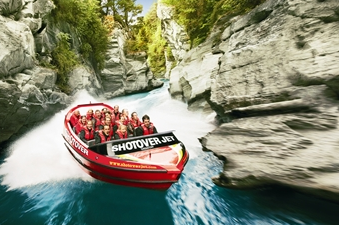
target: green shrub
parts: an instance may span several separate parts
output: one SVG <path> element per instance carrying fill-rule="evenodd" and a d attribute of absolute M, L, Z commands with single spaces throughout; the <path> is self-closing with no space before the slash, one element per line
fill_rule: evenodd
<path fill-rule="evenodd" d="M 70 49 L 70 45 L 69 40 L 70 38 L 68 34 L 63 33 L 59 33 L 58 36 L 58 42 L 56 47 L 52 52 L 52 61 L 51 63 L 56 66 L 57 70 L 57 81 L 56 83 L 59 88 L 64 92 L 69 94 L 70 93 L 70 89 L 68 85 L 68 75 L 71 70 L 78 64 L 78 60 L 76 54 Z"/>
<path fill-rule="evenodd" d="M 53 15 L 56 20 L 66 22 L 72 26 L 76 29 L 79 35 L 80 41 L 81 39 L 80 53 L 86 58 L 94 59 L 95 65 L 97 68 L 102 69 L 104 65 L 105 58 L 105 54 L 107 50 L 108 42 L 108 30 L 102 21 L 101 16 L 101 9 L 99 5 L 97 0 L 53 0 L 57 8 L 52 11 Z"/>
<path fill-rule="evenodd" d="M 165 53 L 167 44 L 166 40 L 162 37 L 161 32 L 161 24 L 160 20 L 155 21 L 157 22 L 152 22 L 157 25 L 153 28 L 155 29 L 150 37 L 150 41 L 148 45 L 148 51 L 147 49 L 149 67 L 150 66 L 152 70 L 152 71 L 156 77 L 160 77 L 163 75 L 166 68 L 166 62 Z"/>
<path fill-rule="evenodd" d="M 167 45 L 166 49 L 167 59 L 169 61 L 175 61 L 175 59 L 173 55 L 172 50 L 169 45 L 168 47 Z"/>

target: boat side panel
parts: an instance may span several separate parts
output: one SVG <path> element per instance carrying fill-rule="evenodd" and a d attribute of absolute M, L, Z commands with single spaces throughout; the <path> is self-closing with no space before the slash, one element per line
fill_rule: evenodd
<path fill-rule="evenodd" d="M 91 162 L 81 156 L 73 149 L 69 145 L 67 147 L 71 154 L 82 167 L 86 172 L 95 178 L 108 182 L 118 184 L 124 184 L 136 187 L 158 188 L 162 189 L 168 187 L 173 183 L 177 182 L 182 172 L 178 171 L 162 173 L 153 172 L 137 171 L 130 171 L 122 170 L 114 168 L 103 167 L 102 165 Z"/>

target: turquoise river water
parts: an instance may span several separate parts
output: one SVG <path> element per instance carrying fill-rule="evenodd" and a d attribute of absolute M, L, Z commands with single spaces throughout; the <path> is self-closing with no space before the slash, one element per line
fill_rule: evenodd
<path fill-rule="evenodd" d="M 238 225 L 247 224 L 282 225 L 289 224 L 302 225 L 339 224 L 339 205 L 317 199 L 289 190 L 281 188 L 268 188 L 250 191 L 231 190 L 216 186 L 210 179 L 222 170 L 223 163 L 210 152 L 203 152 L 198 139 L 214 128 L 213 119 L 214 115 L 188 111 L 187 105 L 171 98 L 167 93 L 167 83 L 164 87 L 150 92 L 112 99 L 104 102 L 113 105 L 119 104 L 120 109 L 127 108 L 131 112 L 136 111 L 141 116 L 147 113 L 159 131 L 174 130 L 176 135 L 185 145 L 190 154 L 190 159 L 179 181 L 166 191 L 158 191 L 114 185 L 96 180 L 84 173 L 65 148 L 61 134 L 64 116 L 68 109 L 63 110 L 16 140 L 1 147 L 0 170 L 0 224 L 19 225 L 23 224 L 88 225 L 108 224 L 121 225 L 137 224 L 142 225 Z M 78 94 L 74 105 L 84 103 L 101 101 L 84 92 Z"/>

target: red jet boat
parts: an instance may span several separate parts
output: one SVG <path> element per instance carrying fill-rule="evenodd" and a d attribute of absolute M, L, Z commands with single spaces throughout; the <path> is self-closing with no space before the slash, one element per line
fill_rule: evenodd
<path fill-rule="evenodd" d="M 99 110 L 106 108 L 113 111 L 112 107 L 103 103 L 88 104 L 79 105 L 71 109 L 65 116 L 63 136 L 65 140 L 65 146 L 74 158 L 88 174 L 97 179 L 107 182 L 122 185 L 145 188 L 156 189 L 168 189 L 173 183 L 177 182 L 189 158 L 189 155 L 184 146 L 171 131 L 149 135 L 111 141 L 99 144 L 94 144 L 94 140 L 84 143 L 74 132 L 69 121 L 74 111 L 79 110 L 81 115 L 86 115 L 88 109 Z"/>

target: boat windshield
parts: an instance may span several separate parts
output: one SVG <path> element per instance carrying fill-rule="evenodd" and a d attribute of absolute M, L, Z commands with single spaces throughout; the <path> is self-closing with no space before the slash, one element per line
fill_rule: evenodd
<path fill-rule="evenodd" d="M 149 135 L 142 136 L 116 140 L 98 144 L 89 147 L 89 149 L 104 155 L 109 155 L 109 156 L 125 154 L 160 147 L 172 145 L 180 143 L 180 142 L 173 133 L 171 130 L 170 132 L 166 132 Z"/>

